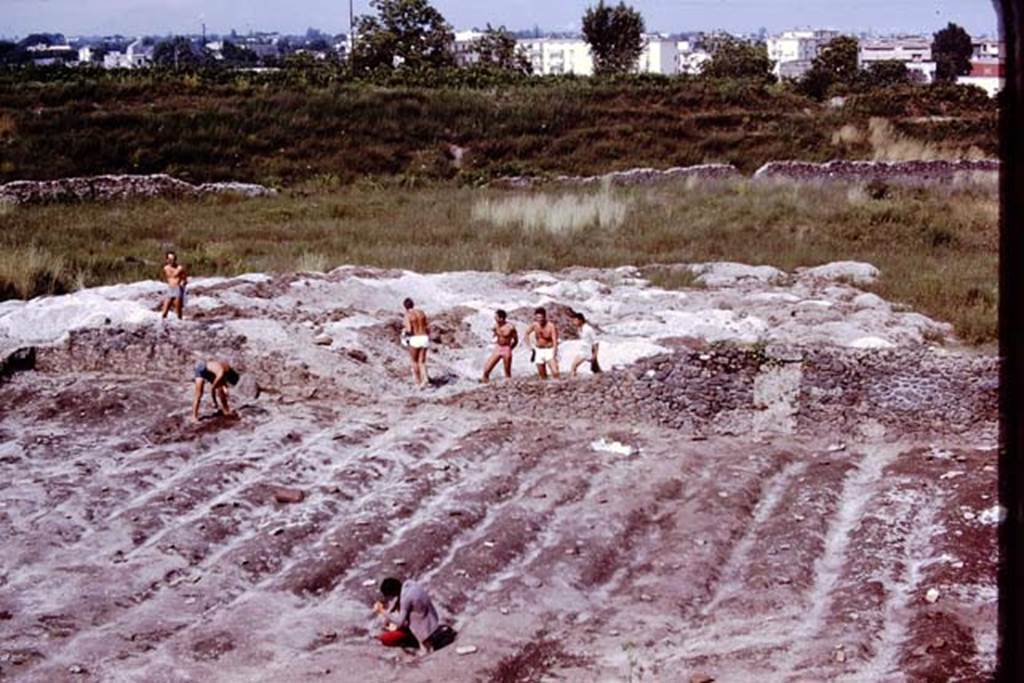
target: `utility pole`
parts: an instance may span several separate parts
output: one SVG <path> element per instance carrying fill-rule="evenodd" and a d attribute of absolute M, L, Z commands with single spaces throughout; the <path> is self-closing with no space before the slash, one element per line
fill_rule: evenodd
<path fill-rule="evenodd" d="M 354 27 L 354 0 L 349 0 L 349 34 L 348 38 L 349 42 L 348 59 L 351 62 L 355 44 Z"/>

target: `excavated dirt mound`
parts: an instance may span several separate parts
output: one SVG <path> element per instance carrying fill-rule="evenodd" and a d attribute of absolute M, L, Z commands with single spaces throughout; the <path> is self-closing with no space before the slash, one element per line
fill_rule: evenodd
<path fill-rule="evenodd" d="M 344 268 L 323 276 L 257 276 L 196 282 L 187 311 L 205 315 L 161 324 L 150 311 L 161 286 L 140 284 L 0 306 L 0 538 L 0 678 L 30 681 L 389 681 L 691 680 L 870 681 L 986 680 L 994 668 L 996 639 L 996 376 L 996 360 L 929 343 L 948 328 L 820 275 L 771 273 L 718 263 L 707 288 L 684 292 L 657 291 L 630 269 L 517 275 L 385 273 Z M 518 350 L 514 380 L 477 385 L 494 307 L 526 311 L 538 304 L 583 310 L 602 330 L 603 375 L 541 383 Z M 373 640 L 375 585 L 391 574 L 419 579 L 460 634 L 454 646 L 424 658 L 385 649 Z M 229 357 L 263 389 L 232 392 L 240 415 L 187 422 L 192 365 L 197 358 Z M 403 296 L 412 295 L 439 324 L 428 368 L 444 387 L 415 391 L 395 327 Z M 281 487 L 301 492 L 298 502 L 283 502 Z"/>

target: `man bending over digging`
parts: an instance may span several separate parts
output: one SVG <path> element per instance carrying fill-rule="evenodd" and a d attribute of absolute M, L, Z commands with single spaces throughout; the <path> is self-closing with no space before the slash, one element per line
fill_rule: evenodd
<path fill-rule="evenodd" d="M 232 416 L 236 414 L 230 410 L 226 385 L 235 386 L 239 380 L 239 373 L 226 362 L 213 360 L 209 361 L 202 361 L 197 364 L 194 371 L 195 389 L 192 410 L 192 422 L 199 422 L 199 408 L 206 382 L 211 382 L 211 397 L 215 408 L 222 416 Z"/>

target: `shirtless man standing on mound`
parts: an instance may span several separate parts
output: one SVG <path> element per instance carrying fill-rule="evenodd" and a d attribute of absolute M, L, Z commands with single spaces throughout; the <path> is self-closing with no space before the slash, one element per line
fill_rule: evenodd
<path fill-rule="evenodd" d="M 165 262 L 162 271 L 167 283 L 167 291 L 162 310 L 162 318 L 166 318 L 173 303 L 178 318 L 181 320 L 187 282 L 187 274 L 184 266 L 178 263 L 175 252 L 169 250 L 165 256 Z"/>
<path fill-rule="evenodd" d="M 539 376 L 543 379 L 548 379 L 547 368 L 550 367 L 554 377 L 559 379 L 559 371 L 557 358 L 558 346 L 558 335 L 556 325 L 547 319 L 546 311 L 543 307 L 539 307 L 535 310 L 534 321 L 528 328 L 525 336 L 528 345 L 532 352 L 532 361 L 536 364 Z M 534 343 L 530 342 L 531 334 L 534 338 Z"/>
<path fill-rule="evenodd" d="M 508 322 L 506 311 L 498 309 L 495 316 L 496 323 L 493 329 L 496 347 L 486 364 L 481 382 L 488 383 L 490 374 L 500 359 L 503 363 L 505 378 L 511 378 L 512 356 L 512 351 L 518 344 L 518 334 L 514 325 Z"/>
<path fill-rule="evenodd" d="M 403 303 L 405 314 L 402 336 L 403 342 L 408 346 L 412 363 L 415 384 L 419 387 L 427 386 L 428 380 L 426 365 L 427 352 L 429 343 L 428 321 L 424 312 L 414 306 L 412 298 L 406 298 Z"/>

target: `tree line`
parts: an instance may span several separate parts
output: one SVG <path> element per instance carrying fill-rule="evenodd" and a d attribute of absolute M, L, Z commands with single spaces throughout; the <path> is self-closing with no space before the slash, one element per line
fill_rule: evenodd
<path fill-rule="evenodd" d="M 531 59 L 519 48 L 515 36 L 504 27 L 488 27 L 468 48 L 472 54 L 469 65 L 459 67 L 454 48 L 454 29 L 429 0 L 371 0 L 372 14 L 359 16 L 355 22 L 349 58 L 345 60 L 324 40 L 321 52 L 330 56 L 322 61 L 310 55 L 312 48 L 271 63 L 275 66 L 332 69 L 359 79 L 387 82 L 409 78 L 427 83 L 452 81 L 451 77 L 437 77 L 457 70 L 471 72 L 472 76 L 504 80 L 532 75 Z M 904 63 L 897 61 L 876 62 L 865 69 L 859 65 L 857 38 L 841 35 L 823 47 L 806 73 L 792 84 L 801 93 L 819 99 L 870 89 L 913 83 L 913 76 Z M 601 0 L 582 15 L 582 35 L 590 47 L 596 77 L 633 74 L 644 47 L 645 24 L 641 13 L 622 2 L 612 6 Z M 777 81 L 765 42 L 750 42 L 726 35 L 710 37 L 705 46 L 711 58 L 703 65 L 702 75 L 717 79 L 741 79 L 769 84 Z M 256 53 L 226 39 L 216 60 L 207 48 L 181 36 L 157 43 L 151 57 L 154 64 L 164 68 L 192 69 L 216 66 L 239 67 L 267 65 Z M 933 35 L 932 52 L 937 66 L 936 81 L 950 83 L 970 71 L 971 39 L 965 30 L 952 23 Z M 6 47 L 0 43 L 0 62 Z"/>

